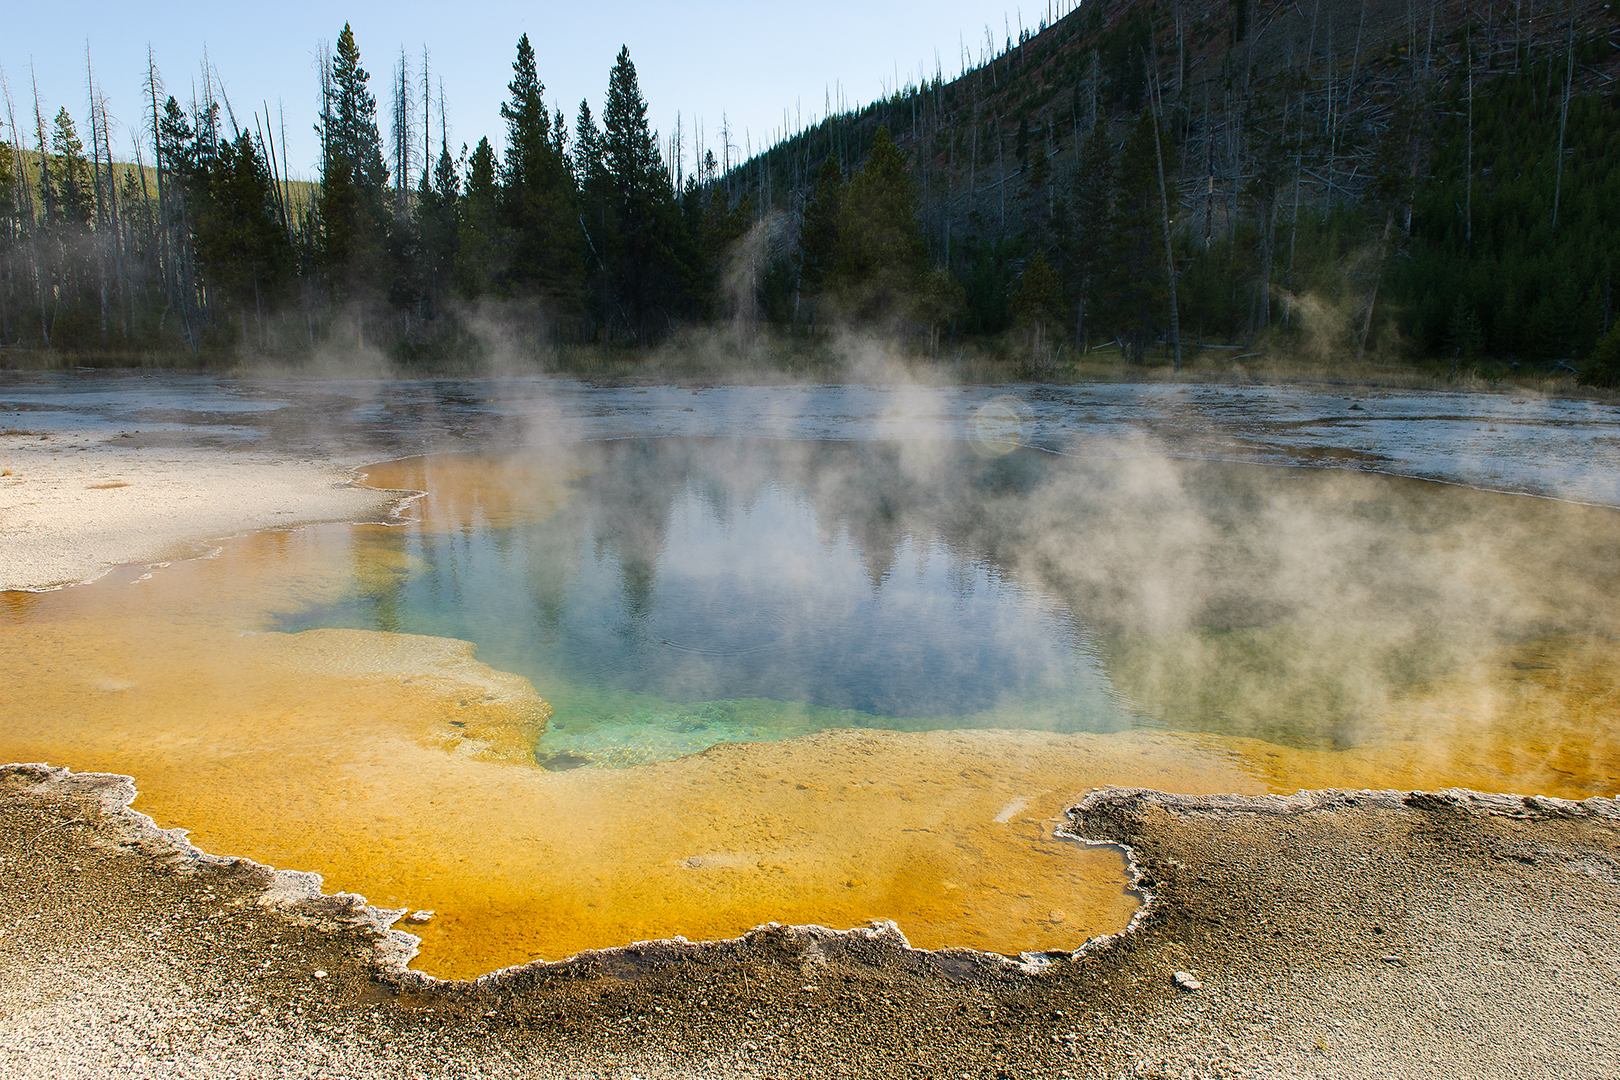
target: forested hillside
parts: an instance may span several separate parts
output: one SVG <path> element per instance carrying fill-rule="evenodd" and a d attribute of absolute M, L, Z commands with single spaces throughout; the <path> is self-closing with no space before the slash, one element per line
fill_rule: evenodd
<path fill-rule="evenodd" d="M 1066 340 L 1071 348 L 1117 348 L 1140 360 L 1150 345 L 1248 345 L 1264 333 L 1351 360 L 1377 348 L 1387 353 L 1582 366 L 1615 319 L 1611 255 L 1620 236 L 1620 101 L 1615 92 L 1617 24 L 1603 4 L 1302 0 L 1260 5 L 1237 0 L 1092 4 L 1023 36 L 960 80 L 929 79 L 857 113 L 841 115 L 784 142 L 744 167 L 755 202 L 807 219 L 824 159 L 860 160 L 882 126 L 898 142 L 911 173 L 932 266 L 947 267 L 960 291 L 951 310 L 960 333 Z M 784 249 L 771 309 L 780 320 L 803 281 Z"/>
<path fill-rule="evenodd" d="M 210 81 L 184 104 L 150 71 L 142 161 L 114 162 L 104 105 L 82 120 L 35 104 L 21 119 L 11 101 L 0 155 L 0 338 L 7 351 L 54 349 L 82 356 L 302 357 L 332 339 L 378 346 L 403 363 L 478 350 L 494 326 L 540 352 L 571 346 L 649 347 L 682 328 L 724 322 L 812 343 L 838 325 L 862 326 L 929 356 L 975 344 L 1042 370 L 1084 353 L 1173 364 L 1195 349 L 1283 349 L 1350 365 L 1370 355 L 1566 367 L 1600 383 L 1620 377 L 1611 258 L 1620 229 L 1620 60 L 1607 7 L 1514 0 L 1088 1 L 1057 22 L 985 42 L 957 80 L 923 76 L 867 107 L 835 113 L 744 162 L 653 133 L 628 49 L 611 65 L 602 117 L 549 102 L 527 37 L 517 42 L 500 137 L 452 148 L 430 80 L 400 55 L 382 105 L 348 26 L 322 68 L 321 173 L 314 186 L 289 182 L 268 111 L 239 117 Z"/>

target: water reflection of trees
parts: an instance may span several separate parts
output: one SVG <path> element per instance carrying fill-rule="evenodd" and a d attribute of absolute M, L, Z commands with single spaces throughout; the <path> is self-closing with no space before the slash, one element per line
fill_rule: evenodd
<path fill-rule="evenodd" d="M 721 516 L 772 481 L 810 498 L 824 544 L 847 535 L 878 589 L 906 538 L 942 539 L 957 566 L 980 562 L 1061 598 L 1084 626 L 1115 689 L 1138 713 L 1173 727 L 1243 734 L 1296 745 L 1341 745 L 1356 742 L 1361 725 L 1403 694 L 1506 643 L 1553 631 L 1613 634 L 1620 532 L 1610 511 L 1341 471 L 1269 469 L 1212 462 L 1061 458 L 1030 451 L 983 459 L 964 446 L 945 443 L 920 456 L 897 444 L 664 441 L 611 446 L 581 499 L 625 569 L 627 595 L 646 596 L 676 492 L 693 489 Z"/>
<path fill-rule="evenodd" d="M 474 520 L 519 526 L 516 553 L 538 623 L 554 634 L 563 619 L 581 550 L 616 568 L 626 635 L 639 634 L 657 604 L 659 568 L 678 503 L 693 498 L 722 525 L 752 507 L 772 484 L 813 508 L 818 541 L 829 548 L 845 539 L 859 556 L 873 591 L 880 591 L 906 542 L 941 544 L 948 553 L 947 590 L 969 590 L 977 566 L 1061 600 L 1122 702 L 1145 720 L 1184 729 L 1224 731 L 1300 746 L 1355 743 L 1362 724 L 1412 688 L 1462 667 L 1500 644 L 1554 631 L 1613 635 L 1620 535 L 1612 512 L 1341 471 L 1276 469 L 1152 458 L 1061 458 L 1028 450 L 987 459 L 963 445 L 664 439 L 590 444 L 570 450 L 571 489 L 536 512 L 533 494 L 559 467 L 517 455 L 492 472 L 487 461 L 457 489 L 439 483 L 422 551 L 434 589 L 459 590 L 457 554 Z M 392 621 L 399 601 L 385 590 L 376 596 L 378 616 Z"/>

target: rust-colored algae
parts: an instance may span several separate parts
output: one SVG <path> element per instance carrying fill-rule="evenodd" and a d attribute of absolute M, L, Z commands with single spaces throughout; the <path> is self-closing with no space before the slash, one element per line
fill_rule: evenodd
<path fill-rule="evenodd" d="M 1183 792 L 1245 792 L 1331 786 L 1499 788 L 1578 797 L 1620 788 L 1620 755 L 1612 723 L 1620 645 L 1600 637 L 1545 637 L 1494 652 L 1473 666 L 1411 688 L 1381 708 L 1349 750 L 1301 749 L 1230 735 L 1140 731 L 1109 735 L 1006 731 L 831 731 L 781 742 L 722 746 L 678 760 L 629 768 L 548 772 L 534 766 L 531 747 L 547 718 L 544 689 L 477 663 L 465 643 L 364 631 L 263 632 L 273 615 L 334 596 L 357 577 L 395 573 L 388 547 L 361 542 L 372 525 L 257 534 L 226 543 L 220 556 L 43 595 L 6 593 L 0 609 L 0 660 L 9 684 L 0 704 L 0 761 L 38 761 L 136 776 L 140 808 L 166 826 L 185 826 L 203 849 L 325 874 L 327 889 L 357 891 L 379 906 L 435 909 L 416 967 L 441 977 L 467 977 L 508 965 L 653 937 L 727 937 L 767 920 L 843 927 L 892 918 L 919 947 L 966 946 L 999 952 L 1076 947 L 1093 935 L 1121 929 L 1134 909 L 1118 852 L 1053 837 L 1062 810 L 1092 785 L 1128 785 Z M 444 497 L 422 512 L 449 521 L 522 519 L 567 501 L 558 468 L 537 468 L 514 484 L 446 484 L 447 474 L 419 462 L 373 469 L 372 482 L 400 489 L 433 485 Z"/>

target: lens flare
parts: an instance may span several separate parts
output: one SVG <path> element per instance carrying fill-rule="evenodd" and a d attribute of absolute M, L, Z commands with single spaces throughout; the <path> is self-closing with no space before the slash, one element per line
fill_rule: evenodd
<path fill-rule="evenodd" d="M 968 425 L 971 444 L 977 452 L 986 457 L 997 457 L 1005 455 L 1026 444 L 1034 419 L 1033 411 L 1025 402 L 1013 395 L 1001 395 L 983 404 L 974 411 Z"/>

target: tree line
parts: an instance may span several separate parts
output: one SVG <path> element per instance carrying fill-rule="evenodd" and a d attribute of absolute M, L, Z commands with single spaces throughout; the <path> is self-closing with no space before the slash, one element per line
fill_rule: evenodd
<path fill-rule="evenodd" d="M 212 77 L 188 105 L 168 94 L 154 65 L 146 82 L 148 136 L 134 163 L 112 161 L 104 99 L 94 94 L 90 151 L 66 108 L 47 126 L 37 102 L 32 132 L 10 110 L 8 139 L 0 143 L 0 340 L 6 347 L 113 353 L 183 347 L 198 355 L 307 351 L 341 328 L 404 354 L 456 343 L 469 310 L 481 302 L 511 302 L 537 314 L 546 340 L 648 344 L 682 322 L 699 322 L 725 313 L 723 275 L 727 253 L 754 225 L 748 199 L 730 194 L 710 153 L 679 187 L 649 125 L 635 67 L 626 48 L 611 68 L 601 123 L 582 101 L 573 125 L 548 104 L 528 36 L 519 39 L 502 117 L 506 139 L 453 151 L 442 134 L 437 147 L 428 142 L 434 102 L 426 87 L 418 100 L 401 56 L 392 96 L 393 144 L 385 154 L 377 99 L 351 27 L 345 25 L 321 70 L 320 169 L 314 184 L 290 180 L 266 111 L 241 124 Z"/>
<path fill-rule="evenodd" d="M 1132 5 L 1106 13 L 1095 2 L 985 52 L 950 83 L 936 71 L 861 109 L 841 109 L 740 164 L 704 152 L 688 175 L 678 135 L 661 147 L 627 49 L 612 66 L 600 119 L 581 101 L 572 123 L 548 101 L 527 36 L 517 42 L 501 139 L 451 150 L 423 61 L 418 84 L 401 54 L 384 116 L 348 25 L 321 68 L 320 175 L 312 185 L 290 181 L 267 111 L 242 124 L 212 80 L 183 107 L 151 66 L 145 88 L 152 162 L 113 162 L 104 99 L 93 91 L 88 146 L 65 108 L 48 125 L 41 107 L 0 146 L 0 338 L 7 346 L 110 353 L 187 348 L 194 354 L 295 353 L 349 332 L 408 361 L 473 347 L 477 312 L 498 309 L 541 344 L 649 346 L 682 327 L 730 321 L 814 340 L 836 322 L 882 328 L 927 353 L 973 339 L 1043 369 L 1088 352 L 1179 362 L 1181 349 L 1310 343 L 1358 360 L 1370 352 L 1564 366 L 1603 379 L 1600 343 L 1614 326 L 1609 243 L 1620 226 L 1620 99 L 1601 82 L 1615 47 L 1576 16 L 1523 31 L 1506 7 L 1439 0 L 1375 27 L 1313 0 L 1255 26 L 1244 2 Z"/>
<path fill-rule="evenodd" d="M 1303 350 L 1349 362 L 1410 356 L 1498 370 L 1521 365 L 1599 375 L 1598 345 L 1615 327 L 1612 246 L 1620 230 L 1619 53 L 1601 5 L 1439 0 L 1401 5 L 1314 0 L 1254 13 L 1244 1 L 1083 7 L 986 51 L 958 80 L 925 76 L 862 110 L 831 116 L 743 165 L 761 205 L 814 201 L 816 162 L 866 149 L 880 126 L 898 142 L 919 193 L 918 212 L 931 263 L 963 290 L 952 321 L 958 335 L 1011 343 L 1037 364 L 1088 351 L 1173 362 L 1178 348 Z"/>

